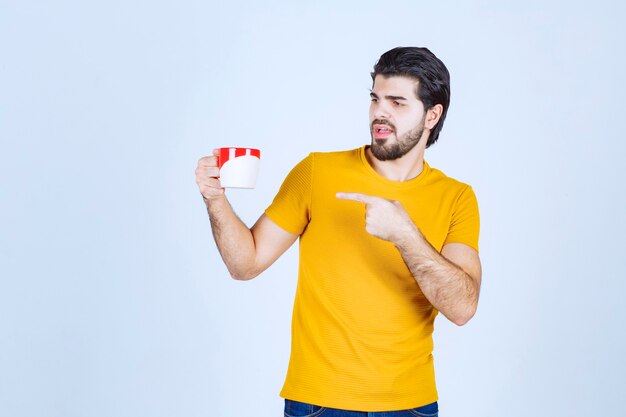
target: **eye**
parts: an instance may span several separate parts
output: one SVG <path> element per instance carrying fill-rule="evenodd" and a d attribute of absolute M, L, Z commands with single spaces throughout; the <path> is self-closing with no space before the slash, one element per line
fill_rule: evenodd
<path fill-rule="evenodd" d="M 371 102 L 378 102 L 378 99 L 374 97 L 371 97 Z"/>
<path fill-rule="evenodd" d="M 403 106 L 403 104 L 396 100 L 394 100 L 393 103 L 394 106 L 398 107 Z"/>

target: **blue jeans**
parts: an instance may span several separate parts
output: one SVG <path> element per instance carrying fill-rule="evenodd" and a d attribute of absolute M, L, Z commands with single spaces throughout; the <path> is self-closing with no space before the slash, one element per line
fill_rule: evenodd
<path fill-rule="evenodd" d="M 285 399 L 285 405 L 284 416 L 287 417 L 374 417 L 438 417 L 438 403 L 436 402 L 427 405 L 412 409 L 404 410 L 381 412 L 371 412 L 351 411 L 318 406 L 310 404 Z"/>

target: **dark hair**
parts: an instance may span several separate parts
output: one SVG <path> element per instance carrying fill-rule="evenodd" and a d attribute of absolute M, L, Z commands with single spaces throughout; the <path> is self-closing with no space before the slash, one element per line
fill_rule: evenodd
<path fill-rule="evenodd" d="M 443 107 L 443 111 L 439 120 L 431 132 L 426 147 L 436 142 L 443 125 L 449 105 L 450 97 L 450 78 L 449 73 L 443 62 L 436 57 L 429 49 L 421 47 L 397 47 L 384 53 L 375 65 L 374 70 L 371 74 L 373 81 L 378 74 L 385 77 L 394 76 L 405 76 L 418 80 L 417 96 L 427 110 L 440 103 Z"/>

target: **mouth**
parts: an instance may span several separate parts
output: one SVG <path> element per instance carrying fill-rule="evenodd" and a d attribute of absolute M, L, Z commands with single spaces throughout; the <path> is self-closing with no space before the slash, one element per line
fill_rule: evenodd
<path fill-rule="evenodd" d="M 373 124 L 372 127 L 372 134 L 375 140 L 376 139 L 386 139 L 394 133 L 394 130 L 389 125 L 385 124 Z"/>

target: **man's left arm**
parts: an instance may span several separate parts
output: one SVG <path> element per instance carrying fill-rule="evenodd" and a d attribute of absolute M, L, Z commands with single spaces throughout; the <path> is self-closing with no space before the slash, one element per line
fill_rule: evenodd
<path fill-rule="evenodd" d="M 468 322 L 476 312 L 481 282 L 481 266 L 478 254 L 474 248 L 461 243 L 450 243 L 445 245 L 440 253 L 434 249 L 416 227 L 414 232 L 398 243 L 394 242 L 406 264 L 426 297 L 431 303 L 435 307 L 451 321 L 460 326 Z"/>
<path fill-rule="evenodd" d="M 337 198 L 356 201 L 366 204 L 366 231 L 374 236 L 394 244 L 426 297 L 432 305 L 454 323 L 460 325 L 467 323 L 475 314 L 479 296 L 482 272 L 478 252 L 470 246 L 460 243 L 447 243 L 440 253 L 428 242 L 403 207 L 400 202 L 358 193 L 338 193 Z"/>

